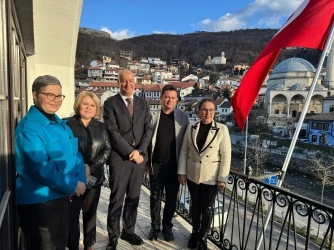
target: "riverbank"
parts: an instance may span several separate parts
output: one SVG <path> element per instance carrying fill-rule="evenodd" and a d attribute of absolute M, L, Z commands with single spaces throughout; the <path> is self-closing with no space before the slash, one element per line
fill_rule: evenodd
<path fill-rule="evenodd" d="M 320 181 L 315 179 L 314 177 L 296 170 L 297 169 L 288 169 L 282 187 L 287 189 L 291 192 L 307 197 L 316 201 L 320 202 L 321 192 L 322 187 Z M 331 206 L 334 206 L 334 186 L 326 186 L 324 193 L 324 203 Z M 243 159 L 234 155 L 232 158 L 231 167 L 235 170 L 239 172 L 243 173 Z M 279 167 L 275 165 L 270 164 L 266 164 L 261 166 L 261 170 L 272 172 L 276 172 L 281 170 L 281 166 Z"/>

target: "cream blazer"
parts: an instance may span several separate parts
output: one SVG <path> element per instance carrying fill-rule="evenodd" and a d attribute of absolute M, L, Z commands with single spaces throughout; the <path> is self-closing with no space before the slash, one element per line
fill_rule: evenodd
<path fill-rule="evenodd" d="M 181 148 L 178 165 L 178 175 L 186 175 L 187 178 L 197 184 L 201 183 L 211 185 L 216 185 L 218 181 L 227 182 L 230 169 L 231 159 L 231 143 L 228 128 L 224 125 L 213 121 L 204 145 L 201 151 L 199 151 L 196 142 L 196 140 L 200 125 L 200 121 L 193 125 L 189 125 L 186 131 Z"/>

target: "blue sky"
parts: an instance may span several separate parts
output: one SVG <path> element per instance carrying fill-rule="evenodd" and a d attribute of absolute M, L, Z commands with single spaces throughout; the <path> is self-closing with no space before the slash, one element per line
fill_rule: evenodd
<path fill-rule="evenodd" d="M 158 33 L 182 34 L 191 33 L 197 31 L 225 31 L 249 28 L 280 28 L 291 14 L 292 14 L 304 0 L 159 0 L 84 0 L 81 18 L 80 27 L 89 28 L 106 31 L 110 34 L 112 38 L 119 40 L 136 36 Z"/>

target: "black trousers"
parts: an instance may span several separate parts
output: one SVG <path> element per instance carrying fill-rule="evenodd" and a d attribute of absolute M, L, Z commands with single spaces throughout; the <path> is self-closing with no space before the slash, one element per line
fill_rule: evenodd
<path fill-rule="evenodd" d="M 144 163 L 140 164 L 136 164 L 129 161 L 125 161 L 123 165 L 117 166 L 110 166 L 110 169 L 109 173 L 110 177 L 110 190 L 111 190 L 109 203 L 107 223 L 108 234 L 110 242 L 116 242 L 120 234 L 120 220 L 122 213 L 122 207 L 123 209 L 123 232 L 128 233 L 134 233 L 135 229 L 135 225 L 137 217 L 137 211 L 139 203 L 141 186 L 144 174 L 145 168 Z M 124 209 L 123 206 L 123 200 L 124 202 Z"/>
<path fill-rule="evenodd" d="M 85 249 L 89 247 L 94 245 L 96 241 L 96 216 L 97 210 L 101 189 L 101 185 L 97 185 L 86 191 L 83 196 L 71 196 L 72 201 L 70 207 L 71 212 L 70 225 L 70 232 L 68 241 L 67 246 L 69 250 L 79 250 L 80 231 L 80 227 L 79 218 L 81 209 L 82 209 L 83 219 L 83 229 L 84 241 L 83 241 Z"/>
<path fill-rule="evenodd" d="M 191 217 L 193 226 L 193 230 L 200 232 L 201 236 L 206 236 L 210 229 L 210 226 L 212 222 L 213 210 L 213 206 L 215 198 L 217 194 L 217 185 L 196 184 L 188 179 L 187 183 L 191 198 Z"/>
<path fill-rule="evenodd" d="M 69 234 L 70 206 L 69 196 L 61 198 L 41 203 L 25 205 L 18 205 L 18 212 L 22 229 L 27 240 L 27 250 L 65 250 Z"/>
<path fill-rule="evenodd" d="M 177 168 L 176 164 L 165 164 L 153 163 L 153 173 L 150 177 L 150 192 L 151 190 L 150 201 L 151 224 L 153 228 L 160 228 L 161 222 L 161 213 L 160 215 L 161 207 L 161 200 L 164 189 L 165 189 L 165 208 L 164 206 L 162 225 L 164 227 L 173 228 L 172 219 L 176 209 L 177 196 L 179 188 L 177 173 Z"/>

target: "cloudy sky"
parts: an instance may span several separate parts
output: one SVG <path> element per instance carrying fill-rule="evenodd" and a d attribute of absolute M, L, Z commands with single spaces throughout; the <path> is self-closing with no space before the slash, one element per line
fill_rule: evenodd
<path fill-rule="evenodd" d="M 291 14 L 292 14 L 304 0 L 159 0 L 84 0 L 81 18 L 80 27 L 83 27 L 106 31 L 110 34 L 112 38 L 119 40 L 137 36 L 155 33 L 186 34 L 198 31 L 226 31 L 250 28 L 280 28 Z"/>

